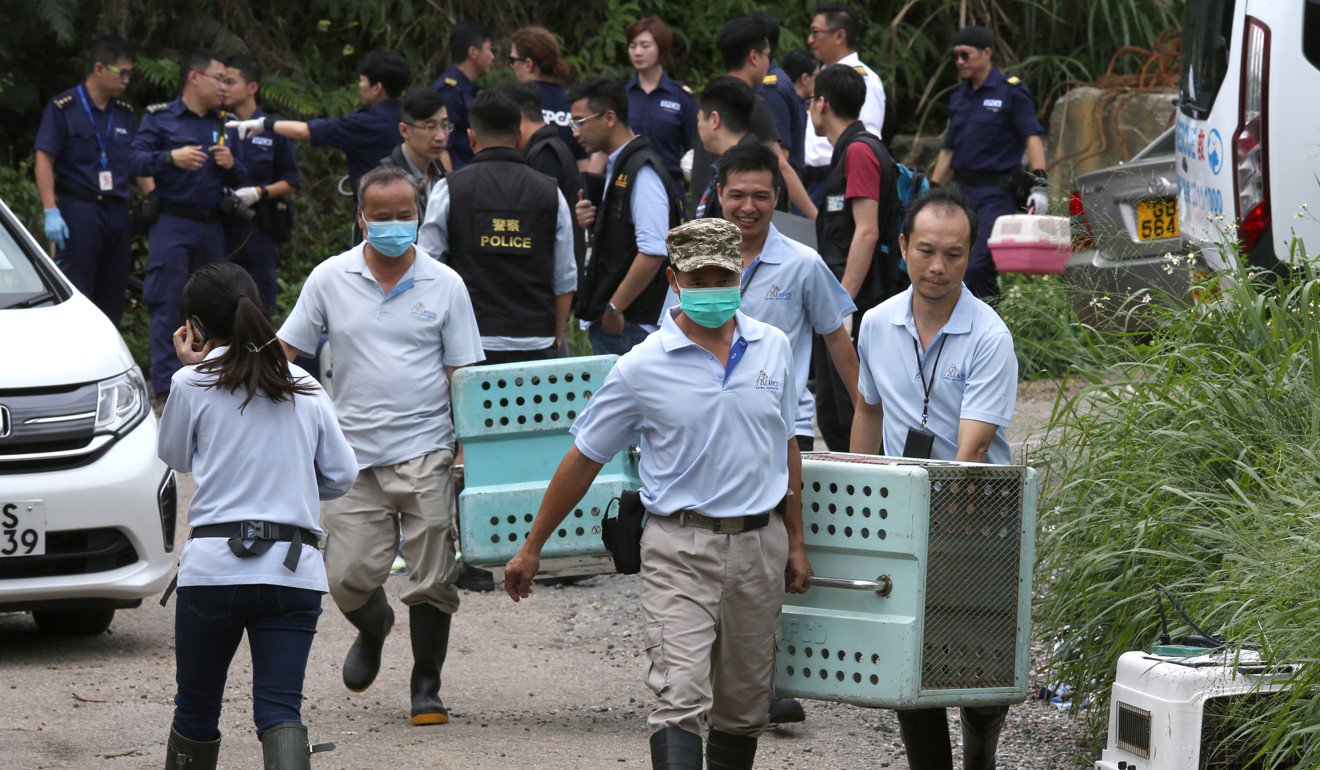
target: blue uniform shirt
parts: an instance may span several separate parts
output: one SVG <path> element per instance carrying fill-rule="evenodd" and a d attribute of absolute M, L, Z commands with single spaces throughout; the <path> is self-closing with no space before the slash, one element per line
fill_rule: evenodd
<path fill-rule="evenodd" d="M 763 98 L 769 107 L 773 116 L 781 144 L 785 147 L 792 167 L 800 172 L 804 165 L 806 106 L 793 87 L 790 78 L 778 64 L 772 61 L 770 69 L 760 86 L 756 90 Z"/>
<path fill-rule="evenodd" d="M 474 155 L 466 132 L 470 126 L 469 117 L 470 108 L 478 90 L 477 85 L 456 65 L 452 65 L 432 86 L 444 96 L 448 118 L 451 122 L 453 127 L 449 136 L 448 148 L 453 170 L 457 170 L 471 161 Z"/>
<path fill-rule="evenodd" d="M 113 188 L 109 194 L 124 198 L 129 196 L 129 159 L 131 144 L 136 133 L 136 121 L 131 106 L 121 99 L 111 99 L 104 110 L 98 108 L 80 84 L 59 94 L 44 108 L 34 148 L 53 157 L 57 186 L 74 188 L 100 195 L 99 173 L 104 169 L 112 172 Z M 102 164 L 102 146 L 105 152 L 105 165 Z"/>
<path fill-rule="evenodd" d="M 1045 133 L 1036 116 L 1036 109 L 1027 87 L 1016 77 L 1007 77 L 998 68 L 993 68 L 980 88 L 973 89 L 969 81 L 965 81 L 955 91 L 950 100 L 950 121 L 941 147 L 953 151 L 951 165 L 955 170 L 985 172 L 1003 172 L 1019 167 L 1024 152 L 1026 137 Z"/>
<path fill-rule="evenodd" d="M 683 154 L 694 146 L 696 139 L 696 124 L 697 106 L 690 89 L 674 80 L 667 74 L 662 74 L 657 87 L 649 93 L 643 90 L 636 75 L 629 79 L 625 86 L 629 101 L 629 124 L 637 135 L 646 136 L 672 178 L 680 182 L 684 179 L 679 162 Z"/>
<path fill-rule="evenodd" d="M 199 146 L 205 151 L 223 138 L 232 151 L 238 140 L 236 130 L 224 128 L 225 121 L 235 119 L 232 114 L 216 109 L 201 116 L 191 111 L 181 98 L 148 106 L 132 144 L 129 173 L 137 177 L 155 177 L 155 192 L 161 199 L 177 205 L 204 210 L 217 210 L 227 188 L 237 188 L 246 173 L 241 158 L 235 153 L 235 166 L 231 169 L 220 168 L 212 154 L 199 171 L 188 171 L 172 165 L 169 156 L 170 151 L 185 146 Z"/>
<path fill-rule="evenodd" d="M 252 136 L 235 144 L 235 154 L 242 158 L 245 171 L 239 186 L 265 186 L 284 180 L 296 188 L 300 187 L 300 179 L 296 164 L 296 157 L 293 141 L 276 133 Z M 268 117 L 258 106 L 251 117 L 254 119 Z"/>
<path fill-rule="evenodd" d="M 332 119 L 317 119 L 307 122 L 311 144 L 318 146 L 330 146 L 344 151 L 347 159 L 348 175 L 355 193 L 358 179 L 374 167 L 402 141 L 397 125 L 403 120 L 398 99 L 388 98 L 371 107 L 359 109 L 347 115 Z"/>
<path fill-rule="evenodd" d="M 551 81 L 535 81 L 541 94 L 543 118 L 546 124 L 554 126 L 558 129 L 560 136 L 569 148 L 575 158 L 581 160 L 589 156 L 573 134 L 571 124 L 571 105 L 564 87 L 559 83 Z"/>

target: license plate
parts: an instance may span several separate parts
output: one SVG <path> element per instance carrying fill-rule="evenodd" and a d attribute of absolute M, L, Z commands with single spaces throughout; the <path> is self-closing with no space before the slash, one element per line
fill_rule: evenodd
<path fill-rule="evenodd" d="M 0 503 L 0 558 L 42 555 L 46 553 L 46 537 L 47 517 L 44 501 L 30 501 L 4 502 Z"/>
<path fill-rule="evenodd" d="M 1176 198 L 1144 199 L 1137 202 L 1136 215 L 1138 239 L 1142 241 L 1157 240 L 1178 237 L 1179 227 Z"/>

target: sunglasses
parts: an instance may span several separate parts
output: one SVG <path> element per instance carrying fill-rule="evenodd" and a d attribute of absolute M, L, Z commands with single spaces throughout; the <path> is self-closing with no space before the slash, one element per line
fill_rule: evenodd
<path fill-rule="evenodd" d="M 122 80 L 127 81 L 131 80 L 134 74 L 134 70 L 130 68 L 120 68 L 113 65 L 103 63 L 105 69 L 119 76 Z"/>
<path fill-rule="evenodd" d="M 971 59 L 973 52 L 962 50 L 964 51 L 953 51 L 953 58 L 957 61 L 966 61 Z"/>

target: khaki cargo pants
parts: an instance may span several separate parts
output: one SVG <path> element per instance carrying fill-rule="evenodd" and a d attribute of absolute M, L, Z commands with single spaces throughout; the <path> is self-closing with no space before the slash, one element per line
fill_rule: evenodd
<path fill-rule="evenodd" d="M 780 516 L 773 513 L 766 528 L 726 536 L 696 527 L 684 527 L 667 517 L 650 516 L 642 537 L 642 598 L 648 668 L 645 680 L 659 701 L 647 722 L 652 732 L 671 726 L 701 735 L 704 723 L 725 733 L 756 736 L 766 728 L 771 701 L 788 549 L 786 530 Z"/>
<path fill-rule="evenodd" d="M 349 612 L 362 607 L 375 589 L 385 583 L 395 558 L 401 531 L 403 557 L 409 570 L 407 586 L 399 597 L 405 605 L 430 604 L 449 614 L 458 610 L 459 596 L 454 584 L 457 579 L 455 498 L 450 472 L 454 452 L 441 450 L 396 465 L 363 469 L 347 496 L 322 503 L 322 521 L 326 534 L 325 561 L 330 593 L 341 611 Z"/>

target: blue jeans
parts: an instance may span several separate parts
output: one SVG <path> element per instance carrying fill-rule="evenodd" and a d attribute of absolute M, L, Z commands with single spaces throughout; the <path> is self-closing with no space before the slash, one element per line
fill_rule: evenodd
<path fill-rule="evenodd" d="M 587 331 L 592 347 L 593 354 L 598 355 L 612 354 L 617 355 L 623 355 L 646 338 L 651 333 L 638 324 L 625 321 L 623 333 L 619 335 L 614 335 L 604 332 L 599 322 L 592 324 Z"/>
<path fill-rule="evenodd" d="M 253 666 L 253 715 L 258 737 L 273 726 L 288 723 L 301 724 L 301 704 L 305 671 L 321 607 L 321 592 L 305 589 L 257 584 L 183 587 L 177 590 L 175 639 L 177 688 L 173 729 L 183 737 L 195 741 L 210 741 L 219 738 L 218 724 L 229 666 L 246 629 Z"/>

